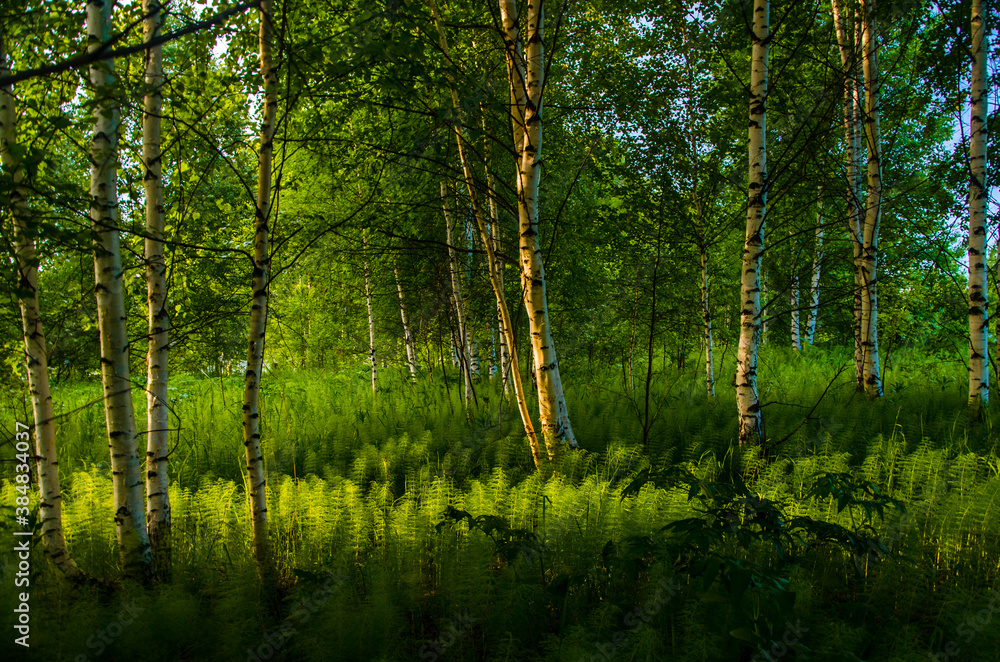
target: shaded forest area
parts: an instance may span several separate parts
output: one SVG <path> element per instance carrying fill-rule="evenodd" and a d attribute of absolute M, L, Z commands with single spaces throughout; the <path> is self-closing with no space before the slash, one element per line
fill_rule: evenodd
<path fill-rule="evenodd" d="M 6 653 L 16 660 L 573 660 L 999 660 L 1000 460 L 988 384 L 1000 381 L 990 329 L 999 300 L 996 182 L 988 161 L 997 108 L 996 7 L 982 1 L 746 0 L 654 3 L 635 0 L 256 0 L 248 3 L 11 1 L 0 6 L 0 208 L 2 212 L 0 418 L 4 440 L 0 532 L 14 549 L 0 558 Z"/>

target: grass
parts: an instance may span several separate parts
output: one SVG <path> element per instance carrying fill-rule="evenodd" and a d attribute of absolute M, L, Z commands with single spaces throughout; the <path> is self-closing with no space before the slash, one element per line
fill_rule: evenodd
<path fill-rule="evenodd" d="M 535 474 L 516 414 L 487 380 L 478 385 L 479 406 L 465 414 L 454 374 L 447 393 L 439 373 L 411 384 L 390 369 L 381 371 L 383 390 L 373 399 L 365 371 L 267 373 L 261 402 L 273 545 L 285 576 L 296 581 L 277 620 L 259 603 L 249 540 L 239 412 L 240 378 L 173 377 L 174 449 L 171 465 L 174 540 L 172 581 L 147 590 L 129 583 L 114 591 L 68 586 L 34 551 L 31 655 L 40 659 L 259 660 L 747 660 L 765 655 L 805 660 L 925 660 L 931 652 L 962 660 L 996 660 L 1000 618 L 990 608 L 1000 545 L 1000 469 L 992 408 L 983 421 L 970 424 L 965 413 L 965 371 L 960 361 L 895 359 L 886 374 L 886 399 L 874 404 L 855 397 L 849 369 L 830 384 L 847 353 L 812 349 L 800 356 L 779 350 L 764 351 L 759 384 L 770 439 L 784 439 L 773 462 L 761 466 L 754 452 L 733 451 L 736 423 L 732 390 L 720 378 L 717 401 L 706 401 L 700 374 L 667 373 L 654 385 L 653 402 L 665 402 L 652 429 L 649 459 L 642 454 L 640 420 L 615 368 L 586 378 L 567 369 L 569 411 L 583 451 L 562 456 L 556 475 L 546 480 Z M 907 504 L 906 511 L 872 521 L 891 554 L 852 554 L 827 543 L 782 557 L 766 545 L 724 534 L 706 549 L 730 565 L 716 582 L 693 570 L 688 554 L 660 531 L 665 524 L 703 515 L 685 485 L 653 484 L 623 495 L 629 483 L 645 468 L 684 467 L 705 484 L 726 483 L 741 473 L 759 497 L 779 503 L 789 517 L 806 516 L 861 531 L 860 510 L 806 495 L 816 472 L 848 472 Z M 64 522 L 71 553 L 86 572 L 112 581 L 118 577 L 103 413 L 97 383 L 56 388 L 64 504 Z M 478 516 L 497 516 L 493 531 L 446 520 L 448 506 Z M 13 504 L 13 471 L 7 469 L 0 493 L 5 513 Z M 22 399 L 4 403 L 4 421 L 24 420 Z M 795 595 L 779 622 L 766 615 L 790 593 Z M 0 556 L 3 582 L 11 586 L 14 557 Z M 11 614 L 15 592 L 0 590 L 0 609 Z M 752 530 L 748 515 L 738 530 Z M 731 372 L 730 356 L 719 377 Z"/>

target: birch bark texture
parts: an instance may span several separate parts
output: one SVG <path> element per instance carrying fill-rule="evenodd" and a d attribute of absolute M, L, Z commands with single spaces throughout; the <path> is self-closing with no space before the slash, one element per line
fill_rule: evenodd
<path fill-rule="evenodd" d="M 167 309 L 166 264 L 164 254 L 164 209 L 162 171 L 161 129 L 163 72 L 162 67 L 162 46 L 156 45 L 146 52 L 145 80 L 148 90 L 144 98 L 142 125 L 146 234 L 144 245 L 146 272 L 148 324 L 147 383 L 146 518 L 155 571 L 169 569 L 171 519 L 169 493 L 168 458 L 169 454 L 168 389 L 169 315 Z M 144 0 L 144 39 L 148 41 L 159 36 L 162 23 L 162 5 L 156 0 Z"/>
<path fill-rule="evenodd" d="M 501 0 L 500 5 L 502 21 L 507 35 L 505 42 L 510 70 L 516 73 L 511 82 L 515 97 L 521 105 L 513 115 L 515 122 L 523 118 L 523 142 L 518 152 L 517 184 L 519 223 L 519 254 L 520 278 L 528 320 L 539 398 L 539 410 L 543 436 L 550 447 L 566 442 L 571 448 L 578 448 L 568 412 L 552 331 L 548 305 L 544 267 L 539 238 L 538 222 L 543 130 L 543 96 L 545 67 L 543 38 L 544 0 L 530 0 L 527 4 L 527 38 L 524 50 L 523 79 L 520 72 L 520 58 L 509 51 L 519 40 L 516 34 L 511 38 L 518 25 L 517 4 L 511 0 Z M 520 133 L 515 128 L 515 141 Z"/>
<path fill-rule="evenodd" d="M 763 424 L 757 389 L 757 363 L 761 334 L 761 265 L 766 214 L 767 173 L 766 152 L 766 105 L 768 90 L 769 16 L 769 0 L 754 0 L 751 31 L 752 45 L 749 114 L 749 157 L 747 225 L 742 257 L 741 286 L 741 329 L 737 355 L 736 378 L 736 396 L 739 418 L 739 440 L 741 444 L 764 444 Z"/>
<path fill-rule="evenodd" d="M 861 318 L 862 300 L 864 289 L 862 276 L 864 220 L 862 186 L 862 176 L 860 164 L 864 147 L 861 143 L 862 123 L 861 101 L 860 60 L 857 50 L 861 41 L 856 32 L 851 30 L 842 4 L 845 0 L 832 0 L 832 9 L 840 54 L 844 84 L 844 97 L 843 110 L 845 125 L 848 185 L 847 197 L 848 217 L 848 234 L 853 253 L 854 295 L 853 300 L 855 349 L 854 356 L 856 387 L 858 391 L 864 391 L 864 351 L 862 343 Z"/>
<path fill-rule="evenodd" d="M 969 407 L 975 414 L 988 403 L 989 385 L 988 291 L 986 265 L 986 219 L 988 196 L 986 187 L 987 161 L 987 129 L 988 99 L 986 54 L 988 49 L 982 0 L 972 0 L 971 23 L 972 66 L 970 92 L 970 141 L 969 154 L 970 182 L 968 198 L 969 208 L 969 233 L 968 252 L 969 274 L 969 330 L 970 336 L 969 383 Z"/>
<path fill-rule="evenodd" d="M 806 345 L 813 345 L 817 328 L 820 297 L 820 281 L 824 254 L 823 249 L 824 234 L 823 221 L 823 207 L 822 188 L 818 201 L 817 219 L 816 223 L 814 256 L 812 268 L 811 283 L 811 300 L 806 331 Z"/>
<path fill-rule="evenodd" d="M 706 351 L 706 382 L 707 394 L 710 399 L 715 398 L 715 390 L 713 340 L 712 318 L 709 295 L 709 271 L 707 248 L 702 241 L 699 245 L 701 268 L 701 292 L 704 340 Z"/>
<path fill-rule="evenodd" d="M 271 209 L 272 163 L 277 105 L 277 70 L 272 60 L 272 0 L 260 0 L 259 56 L 264 90 L 259 155 L 257 196 L 255 205 L 253 270 L 251 279 L 252 293 L 244 393 L 242 409 L 243 440 L 246 460 L 254 554 L 259 574 L 263 583 L 268 583 L 273 576 L 273 563 L 269 546 L 266 488 L 266 476 L 261 446 L 260 419 L 260 385 L 266 329 L 270 266 L 269 219 Z"/>
<path fill-rule="evenodd" d="M 17 143 L 16 111 L 12 85 L 0 87 L 0 162 L 10 177 L 12 185 L 8 200 L 13 222 L 13 234 L 18 280 L 17 288 L 24 344 L 25 359 L 34 423 L 36 466 L 39 494 L 39 514 L 41 541 L 46 557 L 69 578 L 80 577 L 80 570 L 68 552 L 62 528 L 61 511 L 61 493 L 52 401 L 48 380 L 46 343 L 38 298 L 38 260 L 35 249 L 35 230 L 31 228 L 28 204 L 28 190 L 24 185 L 24 171 L 20 160 L 10 148 Z M 0 31 L 0 76 L 10 75 L 5 46 L 5 36 Z"/>
<path fill-rule="evenodd" d="M 448 203 L 449 191 L 445 183 L 441 181 L 440 186 L 443 213 L 446 225 L 446 240 L 449 263 L 449 271 L 452 294 L 452 302 L 456 317 L 457 338 L 455 343 L 456 351 L 463 377 L 465 402 L 468 406 L 473 401 L 472 380 L 470 365 L 471 355 L 468 334 L 468 322 L 465 310 L 457 252 L 453 244 L 454 228 Z"/>
<path fill-rule="evenodd" d="M 378 380 L 377 358 L 375 340 L 375 327 L 370 268 L 368 258 L 367 228 L 364 228 L 362 237 L 363 245 L 363 267 L 365 286 L 365 292 L 369 331 L 369 360 L 371 371 L 371 381 L 373 397 L 377 398 L 378 388 L 377 380 Z"/>
<path fill-rule="evenodd" d="M 800 318 L 800 298 L 799 275 L 796 270 L 792 275 L 792 279 L 790 295 L 791 303 L 791 321 L 790 319 L 792 349 L 797 352 L 802 350 Z"/>
<path fill-rule="evenodd" d="M 122 570 L 125 575 L 144 581 L 150 577 L 151 557 L 145 517 L 144 486 L 138 449 L 129 371 L 129 343 L 127 334 L 118 225 L 117 176 L 117 155 L 119 124 L 119 107 L 114 88 L 114 60 L 99 60 L 89 66 L 89 76 L 95 98 L 94 127 L 90 147 L 90 213 L 94 235 L 95 289 L 100 339 L 102 383 L 113 483 L 116 533 Z M 86 25 L 88 36 L 88 52 L 98 51 L 110 37 L 112 3 L 93 0 L 86 5 Z"/>
<path fill-rule="evenodd" d="M 416 380 L 419 367 L 419 363 L 414 336 L 411 331 L 402 285 L 400 279 L 398 266 L 394 266 L 394 278 L 396 282 L 400 308 L 400 312 L 404 338 L 404 347 L 411 379 Z"/>
<path fill-rule="evenodd" d="M 878 47 L 874 0 L 868 0 L 862 34 L 864 78 L 865 82 L 864 119 L 865 139 L 868 151 L 866 212 L 863 232 L 862 283 L 864 287 L 861 311 L 862 348 L 864 355 L 864 386 L 866 394 L 874 398 L 881 398 L 883 394 L 879 367 L 877 282 L 878 244 L 882 207 L 882 186 L 880 128 L 880 99 L 881 81 L 878 64 Z"/>
<path fill-rule="evenodd" d="M 489 193 L 488 201 L 489 211 L 488 237 L 491 242 L 494 253 L 499 253 L 501 245 L 501 230 L 496 198 L 495 180 L 491 167 L 491 159 L 490 140 L 486 130 L 485 114 L 482 114 L 482 127 L 485 138 L 483 151 L 486 171 L 486 180 Z M 500 374 L 504 392 L 509 394 L 511 389 L 510 378 L 510 349 L 507 343 L 507 334 L 505 330 L 500 303 L 497 303 L 497 315 Z M 499 264 L 498 273 L 499 282 L 501 293 L 504 287 L 503 266 Z"/>
<path fill-rule="evenodd" d="M 490 238 L 486 220 L 478 196 L 460 120 L 453 125 L 453 131 L 455 136 L 464 179 L 481 240 L 487 254 L 490 281 L 502 315 L 502 327 L 506 335 L 507 346 L 511 348 L 510 357 L 511 361 L 510 372 L 515 392 L 515 398 L 528 441 L 536 469 L 541 469 L 545 464 L 547 456 L 550 460 L 553 454 L 547 449 L 547 455 L 543 455 L 538 436 L 528 410 L 526 397 L 519 369 L 519 362 L 515 346 L 512 322 L 500 279 L 499 261 Z M 448 41 L 440 19 L 440 14 L 435 0 L 430 0 L 431 7 L 443 54 L 449 58 Z M 449 80 L 453 107 L 461 118 L 461 104 L 453 81 Z"/>

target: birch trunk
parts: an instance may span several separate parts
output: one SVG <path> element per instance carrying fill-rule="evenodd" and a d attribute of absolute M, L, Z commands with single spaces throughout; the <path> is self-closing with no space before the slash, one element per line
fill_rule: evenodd
<path fill-rule="evenodd" d="M 97 303 L 103 390 L 113 482 L 116 532 L 122 569 L 125 575 L 144 581 L 149 578 L 151 557 L 144 512 L 144 486 L 138 449 L 129 373 L 129 343 L 127 334 L 118 227 L 117 174 L 117 149 L 119 125 L 119 107 L 113 91 L 114 73 L 113 60 L 102 60 L 90 65 L 89 73 L 97 103 L 94 110 L 94 129 L 90 149 L 90 187 L 92 228 L 96 235 L 94 242 L 95 290 Z M 86 4 L 88 52 L 97 51 L 110 37 L 111 2 Z"/>
<path fill-rule="evenodd" d="M 988 403 L 989 386 L 988 329 L 988 294 L 986 268 L 986 219 L 988 196 L 986 185 L 986 165 L 988 98 L 986 62 L 988 48 L 985 32 L 985 16 L 981 0 L 972 0 L 971 19 L 972 67 L 970 93 L 970 137 L 969 240 L 968 251 L 969 273 L 969 330 L 970 334 L 969 389 L 969 407 L 975 414 Z"/>
<path fill-rule="evenodd" d="M 698 218 L 698 244 L 701 268 L 701 295 L 703 326 L 703 336 L 706 352 L 706 382 L 707 394 L 710 400 L 715 397 L 714 358 L 713 349 L 712 317 L 709 294 L 709 264 L 707 240 L 704 225 L 704 209 L 701 200 L 697 194 L 697 189 L 693 186 L 692 193 Z"/>
<path fill-rule="evenodd" d="M 857 46 L 860 41 L 849 28 L 842 5 L 843 0 L 833 0 L 832 7 L 844 79 L 844 107 L 848 178 L 848 232 L 853 254 L 854 295 L 853 299 L 855 348 L 854 355 L 856 386 L 858 391 L 864 390 L 864 351 L 862 343 L 861 317 L 863 292 L 863 251 L 864 219 L 862 207 L 861 178 L 860 164 L 862 148 L 860 139 L 861 117 L 860 81 L 858 81 L 858 67 Z"/>
<path fill-rule="evenodd" d="M 800 327 L 800 316 L 799 312 L 800 300 L 799 277 L 798 273 L 793 273 L 790 296 L 791 300 L 791 333 L 792 349 L 797 352 L 802 350 Z"/>
<path fill-rule="evenodd" d="M 37 292 L 38 260 L 35 251 L 34 231 L 30 227 L 27 194 L 20 159 L 13 154 L 10 147 L 17 144 L 16 116 L 12 85 L 0 87 L 0 161 L 11 178 L 9 205 L 13 219 L 14 238 L 18 275 L 18 295 L 24 343 L 25 358 L 34 422 L 36 461 L 39 493 L 39 513 L 41 540 L 45 554 L 68 578 L 80 577 L 80 571 L 67 550 L 61 522 L 61 494 L 52 401 L 49 386 L 46 345 Z M 9 75 L 4 38 L 0 32 L 0 76 Z"/>
<path fill-rule="evenodd" d="M 765 440 L 761 413 L 757 390 L 757 362 L 761 333 L 760 273 L 766 211 L 767 173 L 766 162 L 766 97 L 768 90 L 769 0 L 755 0 L 751 32 L 752 42 L 752 64 L 749 111 L 749 158 L 747 227 L 742 259 L 741 288 L 741 329 L 737 357 L 736 394 L 739 417 L 739 444 L 763 444 Z"/>
<path fill-rule="evenodd" d="M 761 314 L 762 318 L 761 327 L 760 344 L 765 343 L 767 338 L 769 322 L 768 318 L 763 316 L 763 312 L 766 307 L 768 296 L 768 291 L 767 274 L 762 271 L 760 275 L 761 281 L 761 303 L 762 307 Z"/>
<path fill-rule="evenodd" d="M 824 234 L 822 222 L 822 212 L 823 202 L 821 193 L 818 203 L 819 207 L 817 213 L 817 224 L 815 238 L 815 250 L 811 281 L 811 302 L 806 334 L 807 344 L 811 346 L 814 342 L 815 333 L 817 328 L 820 291 L 820 280 L 823 257 L 823 244 Z"/>
<path fill-rule="evenodd" d="M 457 254 L 452 243 L 454 229 L 450 212 L 447 201 L 448 197 L 448 189 L 442 181 L 440 187 L 444 217 L 446 222 L 446 241 L 448 248 L 449 268 L 452 291 L 452 300 L 456 315 L 457 323 L 456 353 L 460 362 L 460 366 L 463 376 L 465 401 L 468 406 L 473 401 L 470 365 L 470 348 L 467 330 L 467 321 L 462 293 L 460 273 Z"/>
<path fill-rule="evenodd" d="M 478 341 L 474 338 L 474 333 L 470 331 L 468 341 L 467 348 L 470 365 L 470 372 L 473 377 L 477 378 L 481 376 L 481 370 Z"/>
<path fill-rule="evenodd" d="M 545 464 L 546 455 L 543 454 L 539 439 L 527 407 L 527 401 L 520 373 L 512 322 L 503 292 L 498 259 L 489 235 L 487 225 L 474 183 L 472 167 L 466 151 L 466 146 L 460 122 L 456 122 L 453 127 L 465 181 L 481 241 L 486 250 L 491 284 L 501 311 L 502 323 L 510 353 L 511 362 L 510 369 L 516 400 L 536 469 L 541 469 Z M 448 56 L 449 50 L 446 35 L 441 24 L 439 13 L 435 0 L 430 1 L 431 6 L 443 53 Z M 453 107 L 461 115 L 461 104 L 453 81 L 449 80 Z M 553 455 L 548 453 L 549 459 Z"/>
<path fill-rule="evenodd" d="M 373 397 L 377 397 L 378 388 L 377 387 L 377 358 L 375 342 L 375 327 L 369 263 L 367 257 L 367 227 L 363 231 L 363 250 L 364 256 L 363 265 L 365 285 L 365 292 L 367 309 L 369 332 L 369 359 L 371 370 L 371 381 Z"/>
<path fill-rule="evenodd" d="M 262 0 L 260 6 L 259 54 L 264 90 L 259 156 L 258 181 L 254 228 L 254 267 L 252 275 L 252 299 L 243 404 L 242 408 L 244 443 L 246 456 L 254 553 L 262 584 L 267 586 L 275 580 L 274 562 L 271 555 L 268 533 L 266 475 L 261 446 L 260 421 L 260 385 L 266 329 L 270 270 L 269 220 L 271 208 L 272 160 L 277 106 L 277 70 L 272 61 L 271 39 L 272 29 L 272 0 Z"/>
<path fill-rule="evenodd" d="M 714 362 L 712 320 L 709 296 L 709 281 L 708 256 L 706 248 L 703 243 L 700 247 L 702 276 L 702 299 L 704 331 L 704 339 L 706 350 L 706 380 L 707 394 L 709 398 L 715 398 Z"/>
<path fill-rule="evenodd" d="M 488 189 L 490 193 L 488 200 L 489 211 L 488 238 L 492 243 L 492 247 L 495 253 L 499 253 L 501 242 L 501 231 L 495 193 L 495 182 L 490 166 L 490 141 L 488 136 L 484 142 L 484 157 L 486 164 L 486 178 Z M 503 327 L 503 317 L 499 301 L 497 307 L 497 315 L 499 354 L 501 381 L 505 393 L 510 393 L 511 387 L 509 376 L 510 372 L 510 349 L 507 343 L 507 334 Z M 498 273 L 500 289 L 503 292 L 503 266 L 498 264 Z M 482 121 L 484 135 L 486 132 L 485 115 Z"/>
<path fill-rule="evenodd" d="M 864 115 L 865 135 L 868 151 L 868 183 L 866 213 L 863 240 L 863 259 L 862 278 L 864 287 L 861 316 L 862 344 L 864 355 L 864 369 L 865 391 L 871 397 L 882 397 L 882 389 L 879 362 L 877 323 L 878 312 L 877 295 L 878 240 L 882 205 L 881 152 L 879 123 L 880 117 L 880 92 L 881 84 L 877 56 L 877 39 L 874 0 L 869 0 L 866 6 L 866 18 L 863 28 L 863 63 L 865 83 L 865 111 Z"/>
<path fill-rule="evenodd" d="M 156 573 L 170 572 L 170 513 L 168 469 L 169 444 L 168 421 L 168 328 L 166 266 L 163 247 L 164 215 L 161 150 L 162 74 L 162 46 L 155 46 L 146 53 L 145 83 L 150 87 L 145 97 L 142 121 L 146 228 L 145 251 L 148 317 L 147 386 L 147 436 L 146 469 L 147 526 Z M 144 0 L 145 37 L 147 41 L 159 35 L 162 21 L 161 6 L 157 0 Z"/>
<path fill-rule="evenodd" d="M 416 380 L 419 365 L 415 342 L 408 319 L 404 296 L 399 276 L 398 267 L 394 267 L 394 273 L 400 305 L 400 312 L 404 336 L 404 343 L 410 375 L 413 380 Z"/>
<path fill-rule="evenodd" d="M 520 277 L 528 319 L 530 339 L 535 363 L 535 376 L 539 394 L 539 410 L 543 436 L 550 451 L 563 441 L 573 448 L 578 448 L 569 417 L 550 323 L 543 261 L 538 232 L 538 199 L 541 170 L 543 123 L 544 52 L 543 44 L 544 0 L 532 0 L 528 5 L 527 27 L 528 37 L 525 48 L 524 118 L 524 140 L 518 170 L 517 189 L 518 193 Z M 507 0 L 501 0 L 501 10 L 504 15 L 512 8 L 516 12 L 516 4 Z M 515 14 L 510 17 L 515 25 L 517 20 Z M 505 16 L 504 25 L 509 23 Z"/>

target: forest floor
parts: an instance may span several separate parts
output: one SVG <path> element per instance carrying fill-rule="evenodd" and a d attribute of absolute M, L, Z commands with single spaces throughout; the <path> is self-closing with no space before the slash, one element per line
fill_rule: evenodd
<path fill-rule="evenodd" d="M 385 369 L 377 399 L 363 370 L 268 373 L 263 378 L 262 421 L 272 542 L 288 590 L 277 616 L 260 601 L 251 549 L 240 419 L 241 377 L 171 377 L 173 578 L 147 589 L 127 582 L 110 591 L 67 583 L 45 560 L 37 543 L 32 556 L 31 655 L 12 643 L 10 624 L 0 649 L 4 659 L 87 660 L 587 661 L 606 660 L 1000 660 L 1000 596 L 994 589 L 1000 565 L 1000 469 L 995 402 L 979 422 L 966 417 L 967 371 L 958 357 L 897 358 L 887 372 L 885 400 L 871 403 L 855 392 L 846 354 L 813 348 L 801 355 L 764 350 L 759 385 L 773 457 L 764 462 L 755 448 L 735 449 L 736 419 L 729 364 L 719 370 L 718 399 L 708 401 L 700 372 L 667 370 L 652 387 L 651 407 L 659 408 L 644 452 L 641 427 L 644 383 L 629 393 L 619 372 L 566 368 L 568 406 L 582 450 L 562 452 L 551 477 L 535 473 L 520 424 L 494 382 L 480 381 L 474 407 L 462 407 L 456 373 L 409 383 L 399 371 Z M 118 583 L 110 475 L 99 383 L 55 388 L 65 526 L 70 552 L 88 575 Z M 14 553 L 0 554 L 0 607 L 8 623 L 16 605 Z M 15 494 L 11 454 L 4 455 L 0 535 L 9 535 Z M 0 403 L 5 428 L 30 419 L 30 408 L 17 392 Z M 135 393 L 137 413 L 146 409 L 142 392 Z"/>

